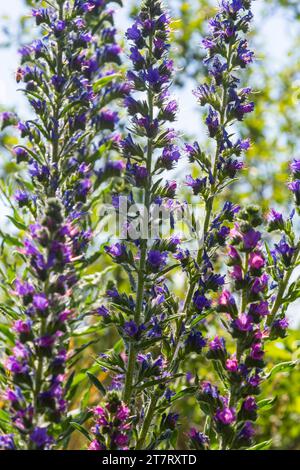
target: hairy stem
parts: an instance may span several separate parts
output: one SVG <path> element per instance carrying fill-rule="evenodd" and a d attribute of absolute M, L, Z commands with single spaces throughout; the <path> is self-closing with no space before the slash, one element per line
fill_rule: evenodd
<path fill-rule="evenodd" d="M 146 233 L 141 241 L 140 256 L 140 260 L 138 272 L 138 282 L 136 302 L 136 306 L 134 314 L 134 318 L 137 325 L 140 324 L 143 306 L 145 282 L 145 273 L 147 250 L 147 241 L 148 233 Z M 149 224 L 151 198 L 152 176 L 152 168 L 153 146 L 152 138 L 148 138 L 147 145 L 147 155 L 146 166 L 148 174 L 146 186 L 144 192 L 144 216 L 146 219 L 146 225 L 148 230 Z M 133 382 L 135 370 L 137 352 L 133 343 L 130 343 L 127 370 L 125 379 L 124 398 L 125 403 L 129 403 L 131 399 Z M 149 88 L 147 93 L 150 122 L 153 122 L 154 110 L 153 95 L 151 90 Z M 152 57 L 153 39 L 151 34 L 149 40 L 149 53 L 151 59 Z M 145 219 L 144 221 L 144 227 L 145 225 Z"/>
<path fill-rule="evenodd" d="M 136 450 L 139 450 L 143 448 L 150 426 L 152 422 L 153 417 L 156 407 L 156 405 L 158 398 L 155 394 L 151 397 L 149 404 L 144 421 L 142 428 L 141 433 L 136 446 Z"/>

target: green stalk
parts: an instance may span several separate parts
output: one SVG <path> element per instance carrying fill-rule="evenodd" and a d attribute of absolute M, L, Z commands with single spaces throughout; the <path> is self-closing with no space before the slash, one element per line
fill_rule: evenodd
<path fill-rule="evenodd" d="M 202 244 L 199 249 L 197 255 L 197 264 L 201 263 L 205 240 L 208 232 L 213 209 L 214 202 L 216 197 L 216 182 L 218 170 L 217 166 L 220 149 L 220 144 L 217 140 L 216 150 L 214 158 L 213 173 L 213 178 L 214 182 L 211 188 L 210 195 L 206 201 L 205 210 L 206 213 L 203 228 L 202 239 L 201 237 Z M 226 115 L 227 95 L 228 87 L 227 85 L 223 87 L 222 93 L 220 115 L 220 127 L 223 127 L 226 123 Z M 193 280 L 190 284 L 185 300 L 183 312 L 186 312 L 186 316 L 189 317 L 189 312 L 190 306 L 197 283 L 197 280 Z M 178 322 L 175 341 L 176 345 L 174 355 L 171 362 L 171 367 L 173 367 L 178 355 L 180 344 L 181 332 L 184 320 L 182 317 Z M 231 44 L 228 49 L 228 71 L 231 72 L 232 50 Z"/>
<path fill-rule="evenodd" d="M 270 326 L 272 323 L 278 311 L 282 304 L 282 301 L 289 283 L 292 274 L 294 270 L 294 265 L 297 263 L 300 251 L 300 242 L 298 242 L 298 245 L 294 254 L 291 261 L 291 266 L 286 272 L 284 276 L 279 285 L 277 296 L 273 305 L 273 307 L 267 321 L 267 325 Z"/>
<path fill-rule="evenodd" d="M 138 281 L 136 302 L 136 306 L 134 315 L 134 319 L 137 325 L 140 325 L 144 298 L 145 278 L 145 273 L 147 250 L 147 238 L 141 240 L 141 252 L 138 273 Z M 132 395 L 132 388 L 135 371 L 136 360 L 137 352 L 134 343 L 131 343 L 129 347 L 128 364 L 125 378 L 124 399 L 125 403 L 129 403 Z M 147 228 L 151 201 L 152 173 L 153 143 L 152 138 L 148 138 L 147 147 L 147 158 L 146 165 L 148 176 L 146 186 L 144 192 L 144 199 L 145 217 L 147 217 Z M 154 112 L 153 93 L 149 88 L 148 93 L 148 105 L 150 121 L 151 123 L 153 120 Z M 152 57 L 153 40 L 152 35 L 149 36 L 149 49 L 150 61 Z"/>
<path fill-rule="evenodd" d="M 150 401 L 146 414 L 142 428 L 141 433 L 136 446 L 136 450 L 140 450 L 142 449 L 148 433 L 156 407 L 156 404 L 159 398 L 155 395 L 153 395 L 150 400 Z"/>

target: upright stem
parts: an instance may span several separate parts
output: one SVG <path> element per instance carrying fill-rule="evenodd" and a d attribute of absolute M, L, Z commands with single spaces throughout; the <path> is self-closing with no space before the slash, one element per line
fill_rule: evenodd
<path fill-rule="evenodd" d="M 151 423 L 152 423 L 153 415 L 155 411 L 156 405 L 158 398 L 155 394 L 151 398 L 146 414 L 142 428 L 141 433 L 136 446 L 136 450 L 138 450 L 142 449 L 148 433 Z"/>
<path fill-rule="evenodd" d="M 148 232 L 141 241 L 140 254 L 140 260 L 138 272 L 138 281 L 135 312 L 134 317 L 136 324 L 139 325 L 141 321 L 141 317 L 143 306 L 145 282 L 145 273 L 147 250 L 147 242 Z M 151 194 L 152 180 L 152 167 L 153 145 L 152 138 L 147 138 L 147 158 L 146 162 L 147 174 L 147 180 L 144 192 L 144 217 L 146 217 L 146 221 L 147 229 L 149 226 L 148 222 L 150 215 Z M 125 403 L 130 403 L 132 392 L 132 387 L 134 376 L 137 352 L 134 343 L 132 342 L 129 347 L 128 363 L 126 375 L 125 379 L 124 398 Z M 150 123 L 153 123 L 154 111 L 153 95 L 152 91 L 148 89 L 147 98 L 148 96 L 148 104 Z M 150 61 L 152 58 L 153 39 L 151 34 L 149 40 L 149 53 Z"/>
<path fill-rule="evenodd" d="M 282 301 L 290 280 L 292 274 L 294 270 L 294 267 L 297 262 L 299 256 L 300 250 L 300 242 L 298 242 L 298 245 L 292 258 L 291 262 L 291 266 L 287 271 L 284 276 L 279 286 L 278 292 L 270 314 L 267 321 L 267 325 L 270 326 L 272 323 L 279 309 L 282 304 Z"/>
<path fill-rule="evenodd" d="M 53 150 L 52 155 L 52 159 L 54 163 L 57 163 L 59 158 L 59 117 L 61 109 L 61 97 L 59 92 L 54 108 L 53 123 L 54 121 L 54 131 L 52 149 Z M 63 60 L 63 49 L 61 46 L 61 40 L 62 39 L 58 38 L 57 43 L 57 51 L 56 62 L 57 76 L 60 77 L 62 76 Z M 62 21 L 64 20 L 63 2 L 59 2 L 59 20 Z"/>
<path fill-rule="evenodd" d="M 203 231 L 201 239 L 201 245 L 197 254 L 197 263 L 201 264 L 204 246 L 209 227 L 216 195 L 216 183 L 218 172 L 218 164 L 220 149 L 220 140 L 218 139 L 216 147 L 212 176 L 213 176 L 213 183 L 211 187 L 210 194 L 206 202 L 205 211 L 205 218 L 203 227 Z M 220 115 L 220 127 L 223 128 L 226 124 L 226 112 L 227 100 L 228 84 L 223 87 L 222 93 Z M 190 306 L 197 283 L 197 278 L 190 283 L 190 285 L 186 297 L 183 310 L 187 317 L 189 316 L 189 312 Z M 184 318 L 181 318 L 178 323 L 175 341 L 175 350 L 171 365 L 173 366 L 175 361 L 176 361 L 180 346 L 180 342 Z M 231 71 L 232 53 L 232 47 L 230 43 L 228 50 L 228 71 Z"/>
<path fill-rule="evenodd" d="M 243 289 L 242 294 L 241 309 L 241 313 L 244 313 L 247 305 L 247 287 Z M 245 256 L 245 262 L 244 273 L 246 276 L 248 269 L 249 260 L 249 256 L 248 252 Z"/>

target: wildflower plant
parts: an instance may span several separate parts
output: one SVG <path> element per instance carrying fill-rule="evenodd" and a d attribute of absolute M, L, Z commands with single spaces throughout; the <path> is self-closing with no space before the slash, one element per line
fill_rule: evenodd
<path fill-rule="evenodd" d="M 99 175 L 96 165 L 100 155 L 113 148 L 114 140 L 112 133 L 118 120 L 118 113 L 107 108 L 112 101 L 127 94 L 128 88 L 118 84 L 112 67 L 120 65 L 120 47 L 115 41 L 112 11 L 106 8 L 108 2 L 102 3 L 57 0 L 46 8 L 32 9 L 32 15 L 43 32 L 42 38 L 20 49 L 22 63 L 17 74 L 17 81 L 25 84 L 24 92 L 35 114 L 33 118 L 17 125 L 25 144 L 21 143 L 13 149 L 16 160 L 23 170 L 19 179 L 19 188 L 13 196 L 20 209 L 27 209 L 27 228 L 15 207 L 12 222 L 27 233 L 18 251 L 23 261 L 23 266 L 12 286 L 12 293 L 15 298 L 14 307 L 7 312 L 13 321 L 14 343 L 5 360 L 7 388 L 4 395 L 8 405 L 14 438 L 8 446 L 15 448 L 42 449 L 52 448 L 61 434 L 68 405 L 66 380 L 67 364 L 72 358 L 72 353 L 68 354 L 69 343 L 80 312 L 76 311 L 77 302 L 73 294 L 84 268 L 88 266 L 89 260 L 85 254 L 92 236 L 89 214 L 92 195 L 108 176 L 116 176 L 121 172 L 117 165 L 113 172 Z M 2 115 L 3 124 L 13 124 L 11 114 Z"/>
<path fill-rule="evenodd" d="M 270 343 L 285 338 L 288 329 L 287 308 L 300 294 L 299 281 L 290 282 L 299 262 L 300 245 L 293 223 L 300 206 L 300 160 L 291 162 L 291 180 L 288 185 L 297 207 L 287 218 L 272 208 L 266 220 L 257 206 L 240 207 L 227 200 L 220 209 L 220 195 L 236 180 L 244 165 L 242 155 L 250 148 L 250 140 L 238 138 L 238 123 L 254 110 L 251 87 L 241 87 L 242 71 L 255 60 L 246 40 L 252 18 L 251 0 L 221 0 L 215 17 L 209 21 L 209 35 L 202 41 L 206 52 L 207 82 L 197 88 L 193 94 L 206 112 L 205 121 L 213 155 L 202 149 L 199 143 L 186 143 L 183 150 L 173 126 L 179 108 L 171 90 L 175 67 L 170 57 L 172 21 L 161 0 L 144 0 L 134 21 L 125 34 L 129 61 L 125 78 L 120 82 L 121 49 L 117 42 L 110 2 L 106 0 L 53 0 L 44 8 L 34 8 L 33 15 L 42 32 L 40 39 L 20 49 L 22 63 L 17 73 L 17 81 L 25 84 L 24 92 L 33 110 L 34 118 L 21 123 L 13 112 L 2 113 L 2 129 L 15 124 L 24 140 L 14 148 L 14 157 L 20 169 L 10 221 L 25 234 L 21 242 L 4 233 L 4 243 L 15 243 L 18 249 L 19 264 L 12 282 L 7 280 L 4 289 L 12 297 L 2 309 L 12 330 L 7 336 L 1 384 L 5 401 L 5 433 L 0 435 L 0 449 L 67 449 L 70 436 L 75 429 L 83 434 L 90 450 L 177 449 L 180 423 L 186 419 L 180 408 L 181 400 L 192 396 L 204 428 L 192 427 L 184 438 L 186 447 L 197 450 L 267 448 L 269 444 L 255 442 L 256 422 L 264 408 L 271 407 L 275 398 L 261 400 L 259 396 L 264 382 L 271 381 L 277 372 L 294 368 L 297 362 L 277 364 L 270 371 L 266 352 Z M 196 177 L 185 175 L 185 185 L 204 209 L 203 219 L 191 218 L 191 232 L 198 242 L 196 252 L 188 242 L 185 246 L 175 230 L 176 210 L 184 212 L 187 204 L 178 196 L 179 182 L 172 179 L 173 168 L 185 169 L 183 153 L 198 171 Z M 93 244 L 95 209 L 107 196 L 111 195 L 111 205 L 122 222 L 118 238 L 90 256 Z M 104 331 L 117 339 L 110 350 L 97 354 L 93 365 L 77 373 L 73 366 L 93 342 L 81 345 L 77 350 L 70 348 L 83 324 L 101 341 Z M 92 300 L 84 291 L 86 271 L 101 253 L 117 268 L 105 287 L 96 288 Z M 77 386 L 89 380 L 101 395 L 101 402 L 90 399 L 89 389 L 78 405 Z M 175 294 L 174 277 L 176 272 L 184 279 L 186 290 L 179 299 Z M 127 110 L 126 134 L 119 134 L 120 107 Z M 168 237 L 162 235 L 162 227 L 167 224 L 170 228 Z M 69 412 L 73 399 L 77 409 Z M 8 201 L 11 194 L 3 192 Z"/>

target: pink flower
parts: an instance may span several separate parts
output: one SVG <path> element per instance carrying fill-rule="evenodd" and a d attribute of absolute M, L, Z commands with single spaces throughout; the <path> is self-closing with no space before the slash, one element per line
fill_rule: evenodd
<path fill-rule="evenodd" d="M 216 419 L 225 425 L 229 425 L 236 421 L 236 414 L 234 408 L 228 408 L 226 407 L 221 410 L 222 409 L 218 409 L 216 414 L 215 417 Z"/>
<path fill-rule="evenodd" d="M 128 436 L 120 433 L 119 435 L 118 433 L 114 440 L 115 444 L 119 447 L 125 447 L 128 442 Z"/>
<path fill-rule="evenodd" d="M 226 362 L 226 369 L 230 371 L 231 372 L 236 372 L 238 370 L 238 366 L 239 366 L 238 362 L 235 356 L 231 356 L 233 357 L 227 359 Z"/>
<path fill-rule="evenodd" d="M 253 252 L 255 253 L 250 253 L 249 260 L 249 262 L 250 268 L 255 269 L 259 269 L 263 267 L 265 263 L 264 257 L 263 257 L 261 253 L 257 252 Z"/>
<path fill-rule="evenodd" d="M 228 255 L 232 260 L 236 261 L 240 259 L 239 253 L 238 253 L 237 249 L 232 246 L 229 246 L 228 251 Z"/>
<path fill-rule="evenodd" d="M 259 343 L 257 343 L 252 346 L 250 354 L 251 358 L 255 360 L 262 360 L 264 355 L 264 351 L 262 349 L 262 345 Z"/>
<path fill-rule="evenodd" d="M 117 416 L 116 414 L 117 419 L 121 420 L 122 421 L 128 419 L 129 415 L 130 415 L 130 411 L 128 407 L 124 405 L 121 405 L 118 409 Z"/>
<path fill-rule="evenodd" d="M 97 439 L 93 440 L 90 444 L 88 448 L 88 450 L 95 451 L 103 450 L 103 448 L 97 440 L 95 440 Z"/>
<path fill-rule="evenodd" d="M 227 307 L 235 303 L 234 299 L 232 295 L 229 291 L 224 290 L 220 296 L 218 301 L 219 305 L 226 307 Z"/>

